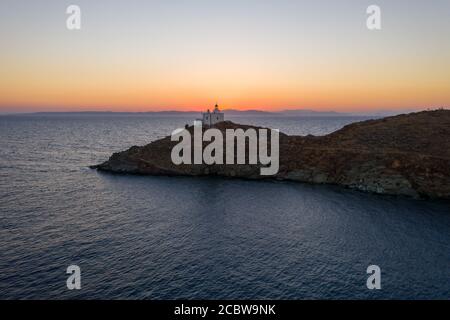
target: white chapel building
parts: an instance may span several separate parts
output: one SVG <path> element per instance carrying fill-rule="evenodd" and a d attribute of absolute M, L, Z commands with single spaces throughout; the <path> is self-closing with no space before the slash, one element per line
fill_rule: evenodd
<path fill-rule="evenodd" d="M 202 113 L 202 124 L 205 126 L 211 126 L 217 123 L 225 121 L 224 120 L 224 113 L 220 111 L 218 105 L 216 104 L 213 112 L 210 112 L 209 108 L 207 111 L 208 112 Z"/>

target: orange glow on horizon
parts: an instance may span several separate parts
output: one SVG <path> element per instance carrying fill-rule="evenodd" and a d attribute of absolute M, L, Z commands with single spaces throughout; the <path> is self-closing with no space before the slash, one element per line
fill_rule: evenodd
<path fill-rule="evenodd" d="M 395 1 L 383 5 L 390 18 L 382 30 L 372 31 L 365 28 L 366 7 L 357 0 L 342 3 L 314 1 L 284 1 L 270 6 L 256 1 L 204 1 L 200 3 L 160 1 L 142 2 L 138 5 L 129 5 L 122 1 L 112 1 L 107 7 L 88 0 L 83 5 L 83 27 L 79 30 L 67 30 L 64 5 L 52 1 L 32 2 L 23 5 L 16 1 L 8 2 L 2 22 L 3 45 L 0 54 L 0 112 L 67 111 L 201 111 L 218 103 L 224 109 L 279 111 L 289 109 L 307 109 L 320 111 L 361 112 L 380 110 L 421 109 L 450 106 L 450 44 L 448 37 L 450 22 L 446 15 L 450 6 L 446 1 L 431 5 L 417 0 L 409 9 L 417 15 L 429 12 L 426 20 L 414 19 Z"/>
<path fill-rule="evenodd" d="M 116 69 L 107 64 L 84 63 L 76 60 L 71 63 L 60 61 L 31 61 L 24 63 L 13 63 L 5 65 L 0 83 L 0 111 L 28 112 L 33 111 L 127 111 L 134 112 L 170 110 L 179 111 L 200 111 L 218 102 L 222 109 L 278 111 L 289 109 L 308 109 L 320 111 L 365 111 L 385 109 L 425 108 L 450 105 L 450 73 L 440 72 L 429 78 L 427 68 L 408 69 L 408 65 L 397 63 L 396 68 L 379 69 L 378 65 L 357 67 L 355 62 L 345 64 L 326 69 L 316 69 L 310 66 L 304 68 L 301 74 L 280 66 L 279 69 L 259 68 L 253 65 L 241 66 L 226 65 L 221 67 L 204 65 L 192 70 L 190 66 L 180 66 L 178 70 L 156 69 L 151 72 L 141 66 L 129 65 Z"/>

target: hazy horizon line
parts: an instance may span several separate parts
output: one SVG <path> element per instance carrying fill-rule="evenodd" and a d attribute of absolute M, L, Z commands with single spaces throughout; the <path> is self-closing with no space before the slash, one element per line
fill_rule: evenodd
<path fill-rule="evenodd" d="M 390 114 L 396 114 L 416 112 L 441 109 L 448 109 L 450 108 L 445 106 L 443 107 L 415 107 L 399 109 L 395 109 L 383 108 L 373 110 L 337 111 L 332 109 L 326 110 L 318 110 L 303 108 L 272 110 L 266 110 L 254 108 L 250 109 L 235 109 L 231 108 L 220 110 L 226 113 L 253 113 L 273 114 L 300 113 L 323 114 L 350 115 L 367 115 Z M 0 115 L 22 115 L 45 114 L 106 114 L 104 113 L 113 114 L 141 114 L 146 113 L 150 114 L 165 113 L 178 113 L 182 114 L 193 113 L 200 113 L 205 111 L 208 109 L 198 110 L 176 110 L 172 109 L 160 110 L 132 111 L 104 110 L 97 110 L 93 109 L 91 110 L 76 110 L 54 111 L 47 110 L 37 111 L 0 112 Z"/>

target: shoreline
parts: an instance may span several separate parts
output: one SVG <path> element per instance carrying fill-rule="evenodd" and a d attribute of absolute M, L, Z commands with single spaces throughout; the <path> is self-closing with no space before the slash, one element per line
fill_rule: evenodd
<path fill-rule="evenodd" d="M 336 185 L 371 193 L 409 196 L 415 198 L 450 199 L 450 110 L 438 110 L 415 113 L 353 123 L 325 136 L 290 136 L 280 133 L 280 169 L 276 175 L 268 177 L 260 176 L 257 171 L 263 166 L 248 164 L 237 165 L 215 164 L 209 165 L 203 164 L 193 165 L 187 164 L 175 165 L 171 162 L 170 153 L 175 144 L 168 136 L 141 147 L 134 146 L 125 151 L 114 153 L 108 161 L 89 167 L 101 171 L 162 176 L 219 176 L 229 178 L 244 178 L 250 180 L 262 180 L 269 179 L 311 183 Z M 221 131 L 239 128 L 245 129 L 258 127 L 238 124 L 228 121 L 216 123 L 213 127 Z M 187 129 L 193 130 L 192 126 Z"/>

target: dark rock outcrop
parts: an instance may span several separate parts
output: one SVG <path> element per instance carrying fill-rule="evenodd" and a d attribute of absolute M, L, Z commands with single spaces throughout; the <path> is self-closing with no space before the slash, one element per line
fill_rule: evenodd
<path fill-rule="evenodd" d="M 280 133 L 280 171 L 274 176 L 260 176 L 260 165 L 174 165 L 171 160 L 171 149 L 178 142 L 173 142 L 167 137 L 141 147 L 133 147 L 125 151 L 113 154 L 109 160 L 92 168 L 108 172 L 153 175 L 187 175 L 191 176 L 212 175 L 252 179 L 264 179 L 271 178 L 323 184 L 334 184 L 364 191 L 382 194 L 403 195 L 417 197 L 450 199 L 450 110 L 435 110 L 354 123 L 326 136 L 290 136 Z M 214 126 L 220 130 L 240 128 L 244 130 L 252 126 L 240 125 L 225 121 Z"/>

